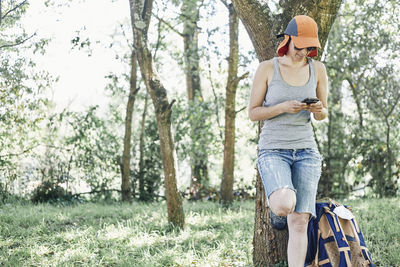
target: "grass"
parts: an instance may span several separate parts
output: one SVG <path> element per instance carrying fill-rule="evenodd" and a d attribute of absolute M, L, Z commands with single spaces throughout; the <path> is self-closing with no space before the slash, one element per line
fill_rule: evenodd
<path fill-rule="evenodd" d="M 184 230 L 178 230 L 167 226 L 166 203 L 101 204 L 88 203 L 66 207 L 43 204 L 38 205 L 26 204 L 7 204 L 0 207 L 0 266 L 252 266 L 252 244 L 255 206 L 253 201 L 235 202 L 231 209 L 224 209 L 219 204 L 210 202 L 184 203 L 186 226 Z M 345 202 L 353 207 L 376 266 L 400 266 L 400 198 L 395 199 L 375 199 L 351 201 Z"/>
<path fill-rule="evenodd" d="M 353 207 L 353 211 L 363 233 L 366 244 L 371 253 L 372 259 L 377 267 L 379 266 L 390 267 L 400 267 L 400 198 L 392 198 L 390 199 L 362 199 L 350 201 L 346 201 L 346 203 Z"/>
<path fill-rule="evenodd" d="M 141 203 L 127 204 L 99 204 L 89 203 L 67 207 L 58 207 L 50 205 L 9 205 L 1 207 L 0 218 L 0 266 L 208 266 L 251 266 L 251 245 L 254 214 L 254 204 L 250 202 L 236 202 L 231 209 L 225 209 L 214 203 L 185 203 L 186 227 L 182 232 L 167 226 L 166 203 L 145 204 Z"/>

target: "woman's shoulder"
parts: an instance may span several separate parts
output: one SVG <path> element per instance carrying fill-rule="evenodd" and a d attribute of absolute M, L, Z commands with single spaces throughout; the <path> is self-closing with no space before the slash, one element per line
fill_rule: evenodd
<path fill-rule="evenodd" d="M 263 70 L 265 72 L 273 71 L 274 67 L 274 61 L 273 61 L 274 59 L 273 58 L 271 59 L 260 62 L 258 68 Z"/>
<path fill-rule="evenodd" d="M 314 63 L 314 65 L 315 71 L 317 75 L 326 75 L 326 68 L 324 63 L 318 60 L 312 59 Z"/>
<path fill-rule="evenodd" d="M 312 60 L 314 64 L 315 69 L 318 70 L 324 70 L 326 69 L 324 63 L 318 60 L 312 59 Z"/>

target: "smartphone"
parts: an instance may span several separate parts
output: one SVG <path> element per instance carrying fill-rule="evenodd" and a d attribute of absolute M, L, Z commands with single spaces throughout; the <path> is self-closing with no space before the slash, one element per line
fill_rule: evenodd
<path fill-rule="evenodd" d="M 305 103 L 308 105 L 316 103 L 320 101 L 318 98 L 306 98 L 300 102 Z"/>

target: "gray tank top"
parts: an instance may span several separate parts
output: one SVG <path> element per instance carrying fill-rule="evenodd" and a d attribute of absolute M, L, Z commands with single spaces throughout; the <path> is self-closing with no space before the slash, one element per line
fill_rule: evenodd
<path fill-rule="evenodd" d="M 313 148 L 317 148 L 311 123 L 310 111 L 302 110 L 296 114 L 284 113 L 270 119 L 265 120 L 260 135 L 258 146 L 259 149 L 292 149 Z M 314 68 L 314 63 L 312 59 L 308 58 L 310 76 L 308 82 L 303 86 L 291 86 L 282 79 L 279 68 L 278 59 L 273 57 L 274 69 L 273 80 L 269 83 L 267 92 L 262 106 L 270 107 L 288 100 L 296 100 L 301 101 L 305 98 L 310 97 L 316 97 L 316 89 L 317 83 Z"/>

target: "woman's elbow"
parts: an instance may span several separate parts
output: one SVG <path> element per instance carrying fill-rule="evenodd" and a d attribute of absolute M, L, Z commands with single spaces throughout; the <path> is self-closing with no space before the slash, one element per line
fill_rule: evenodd
<path fill-rule="evenodd" d="M 248 114 L 248 115 L 250 119 L 250 120 L 254 122 L 254 121 L 258 121 L 255 115 L 253 110 L 251 109 L 249 109 Z"/>

